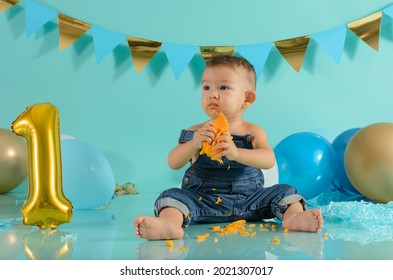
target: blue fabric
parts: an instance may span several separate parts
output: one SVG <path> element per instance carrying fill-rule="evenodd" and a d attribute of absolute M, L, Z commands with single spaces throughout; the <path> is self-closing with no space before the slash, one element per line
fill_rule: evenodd
<path fill-rule="evenodd" d="M 224 157 L 222 164 L 209 158 L 205 155 L 201 155 L 186 171 L 182 181 L 181 188 L 172 188 L 164 191 L 157 199 L 155 205 L 155 212 L 157 216 L 164 207 L 173 207 L 178 209 L 184 214 L 184 227 L 193 222 L 231 222 L 239 219 L 258 220 L 277 217 L 281 219 L 289 204 L 298 201 L 304 201 L 295 188 L 282 184 L 268 188 L 264 188 L 264 178 L 261 170 L 232 161 Z M 251 135 L 232 135 L 234 143 L 238 148 L 253 149 Z M 194 132 L 183 130 L 179 139 L 179 143 L 183 143 L 192 139 Z M 281 203 L 286 199 L 289 203 Z"/>

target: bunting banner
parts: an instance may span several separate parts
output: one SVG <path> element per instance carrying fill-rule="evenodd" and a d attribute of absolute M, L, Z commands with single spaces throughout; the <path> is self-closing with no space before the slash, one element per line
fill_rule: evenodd
<path fill-rule="evenodd" d="M 371 47 L 378 52 L 379 47 L 380 25 L 381 27 L 382 11 L 376 13 L 348 24 L 348 28 L 353 32 L 361 39 Z"/>
<path fill-rule="evenodd" d="M 73 18 L 63 14 L 59 13 L 58 17 L 59 31 L 59 44 L 60 50 L 63 50 L 75 42 L 81 37 L 91 28 L 91 25 L 87 23 Z"/>
<path fill-rule="evenodd" d="M 389 7 L 384 9 L 383 11 L 382 9 L 382 12 L 391 18 L 393 18 L 393 5 L 389 6 Z"/>
<path fill-rule="evenodd" d="M 246 59 L 254 66 L 256 74 L 257 79 L 258 79 L 264 67 L 272 47 L 272 42 L 267 42 L 269 43 L 265 43 L 250 45 L 244 45 L 236 47 L 237 52 L 243 57 Z"/>
<path fill-rule="evenodd" d="M 119 45 L 121 41 L 125 39 L 125 35 L 97 26 L 92 26 L 91 28 L 93 36 L 93 41 L 96 53 L 96 57 L 97 63 L 100 63 L 113 49 Z"/>
<path fill-rule="evenodd" d="M 19 3 L 20 0 L 0 0 L 0 12 L 2 12 L 10 8 L 16 4 Z"/>
<path fill-rule="evenodd" d="M 324 31 L 316 33 L 311 35 L 311 38 L 319 44 L 331 57 L 335 61 L 338 66 L 339 64 L 344 47 L 345 40 L 347 32 L 347 29 L 345 25 L 341 25 L 341 26 Z"/>
<path fill-rule="evenodd" d="M 27 37 L 30 37 L 34 33 L 41 27 L 50 21 L 57 16 L 57 11 L 54 9 L 35 0 L 25 0 L 26 3 L 25 8 L 26 30 Z"/>
<path fill-rule="evenodd" d="M 236 52 L 241 56 L 247 59 L 254 66 L 258 79 L 262 73 L 272 48 L 276 48 L 283 58 L 296 72 L 300 72 L 311 39 L 319 45 L 337 65 L 339 65 L 347 36 L 347 30 L 351 31 L 362 41 L 374 50 L 378 52 L 382 17 L 386 16 L 393 19 L 393 5 L 389 6 L 382 10 L 349 23 L 344 23 L 338 26 L 312 34 L 308 34 L 294 38 L 284 39 L 271 42 L 264 42 L 246 45 L 234 46 L 201 46 L 178 44 L 167 42 L 161 42 L 144 38 L 137 38 L 127 34 L 123 34 L 98 26 L 59 12 L 55 9 L 37 0 L 0 0 L 0 13 L 11 9 L 16 5 L 24 7 L 26 36 L 29 37 L 50 22 L 57 21 L 59 36 L 59 49 L 63 51 L 88 33 L 92 36 L 97 64 L 101 63 L 122 41 L 126 40 L 133 60 L 136 73 L 140 72 L 153 58 L 158 51 L 162 50 L 166 55 L 169 64 L 177 81 L 195 55 L 200 54 L 205 62 L 215 56 L 224 55 L 232 55 Z"/>
<path fill-rule="evenodd" d="M 127 39 L 130 50 L 131 53 L 134 61 L 136 72 L 137 73 L 139 73 L 150 61 L 153 57 L 159 50 L 162 44 L 163 43 L 150 40 L 128 36 Z"/>
<path fill-rule="evenodd" d="M 294 38 L 277 41 L 275 43 L 276 47 L 287 62 L 298 72 L 300 71 L 304 58 L 310 40 L 310 36 L 305 36 Z"/>
<path fill-rule="evenodd" d="M 174 74 L 177 81 L 183 71 L 189 63 L 195 54 L 196 52 L 197 47 L 195 46 L 181 45 L 177 44 L 165 43 L 163 45 L 164 50 L 166 54 L 170 65 L 171 65 Z"/>
<path fill-rule="evenodd" d="M 200 46 L 200 51 L 203 58 L 206 61 L 210 59 L 214 56 L 221 55 L 232 55 L 235 49 L 235 47 L 231 46 Z"/>

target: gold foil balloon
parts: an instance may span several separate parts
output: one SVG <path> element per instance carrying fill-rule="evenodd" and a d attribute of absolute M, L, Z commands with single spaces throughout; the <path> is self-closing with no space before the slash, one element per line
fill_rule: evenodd
<path fill-rule="evenodd" d="M 23 138 L 17 136 L 10 130 L 0 128 L 0 194 L 5 193 L 11 190 L 16 187 L 26 178 L 27 172 L 27 153 L 26 144 Z"/>
<path fill-rule="evenodd" d="M 346 172 L 349 179 L 355 188 L 362 194 L 368 198 L 377 202 L 386 203 L 393 200 L 393 123 L 377 123 L 365 127 L 361 129 L 352 137 L 347 146 L 344 156 L 344 163 Z"/>
<path fill-rule="evenodd" d="M 58 225 L 69 221 L 72 214 L 72 207 L 71 203 L 65 196 L 63 191 L 62 180 L 59 113 L 56 107 L 49 103 L 43 103 L 27 107 L 25 112 L 21 113 L 13 123 L 12 128 L 16 134 L 24 137 L 27 141 L 28 161 L 28 194 L 25 202 L 21 209 L 24 224 L 29 225 L 36 225 L 41 228 L 57 228 Z"/>

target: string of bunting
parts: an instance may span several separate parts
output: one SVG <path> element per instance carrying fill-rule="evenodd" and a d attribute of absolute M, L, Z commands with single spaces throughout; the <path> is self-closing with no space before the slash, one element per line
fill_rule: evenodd
<path fill-rule="evenodd" d="M 92 34 L 96 58 L 98 64 L 108 56 L 123 40 L 127 41 L 137 74 L 146 66 L 158 51 L 162 48 L 165 53 L 177 81 L 198 50 L 205 61 L 216 55 L 233 54 L 235 50 L 242 56 L 252 63 L 259 78 L 273 45 L 294 70 L 300 71 L 311 38 L 323 48 L 332 59 L 339 65 L 345 41 L 348 28 L 374 50 L 378 52 L 382 16 L 385 15 L 393 19 L 393 5 L 375 13 L 349 23 L 316 33 L 304 36 L 275 41 L 256 44 L 235 46 L 199 46 L 176 44 L 168 42 L 160 42 L 142 38 L 138 38 L 123 34 L 94 25 L 61 13 L 55 9 L 37 0 L 0 0 L 0 13 L 24 1 L 25 7 L 26 36 L 30 36 L 47 23 L 57 17 L 59 36 L 59 47 L 61 51 L 73 44 L 88 31 Z"/>

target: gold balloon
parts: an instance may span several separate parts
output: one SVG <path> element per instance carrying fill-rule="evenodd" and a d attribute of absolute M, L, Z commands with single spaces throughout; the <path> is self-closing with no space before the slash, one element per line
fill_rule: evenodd
<path fill-rule="evenodd" d="M 365 127 L 358 131 L 350 140 L 345 151 L 344 160 L 345 170 L 350 181 L 357 190 L 366 197 L 377 202 L 386 203 L 393 200 L 393 123 L 376 123 Z"/>
<path fill-rule="evenodd" d="M 63 191 L 60 140 L 60 133 L 59 114 L 57 108 L 48 102 L 27 107 L 25 112 L 21 113 L 11 126 L 15 134 L 25 137 L 27 142 L 28 160 L 28 193 L 27 198 L 21 209 L 24 224 L 29 225 L 36 225 L 41 228 L 57 228 L 58 225 L 69 221 L 72 214 L 72 204 L 65 196 Z"/>
<path fill-rule="evenodd" d="M 26 178 L 27 172 L 27 153 L 26 144 L 23 138 L 17 136 L 10 130 L 0 128 L 0 194 L 5 193 L 11 190 L 16 187 Z"/>

